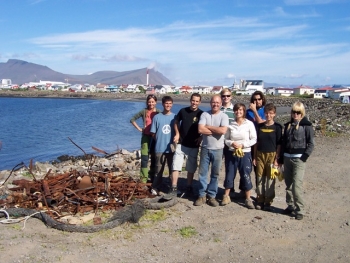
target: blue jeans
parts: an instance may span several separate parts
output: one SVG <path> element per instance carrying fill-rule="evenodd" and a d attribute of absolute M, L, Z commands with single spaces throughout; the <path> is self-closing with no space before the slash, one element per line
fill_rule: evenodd
<path fill-rule="evenodd" d="M 232 151 L 229 152 L 231 153 L 226 155 L 227 159 L 226 173 L 224 183 L 224 187 L 225 189 L 229 189 L 233 188 L 234 182 L 236 175 L 238 169 L 240 176 L 240 190 L 244 191 L 248 191 L 252 189 L 253 187 L 251 180 L 252 163 L 251 152 L 245 152 L 243 157 L 241 157 L 233 156 Z"/>
<path fill-rule="evenodd" d="M 203 197 L 207 194 L 210 198 L 215 198 L 218 190 L 218 181 L 219 175 L 222 159 L 223 150 L 221 149 L 216 150 L 212 150 L 202 147 L 200 155 L 199 174 L 199 181 L 200 185 L 199 190 L 199 197 Z M 211 165 L 210 180 L 208 185 L 207 179 L 210 163 Z"/>

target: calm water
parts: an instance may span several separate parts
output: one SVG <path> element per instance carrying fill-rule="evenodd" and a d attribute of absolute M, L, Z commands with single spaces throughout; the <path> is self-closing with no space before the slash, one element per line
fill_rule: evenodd
<path fill-rule="evenodd" d="M 144 102 L 109 101 L 103 100 L 69 99 L 25 98 L 0 98 L 0 141 L 2 141 L 2 147 L 0 151 L 0 170 L 11 169 L 22 161 L 28 166 L 30 159 L 37 161 L 51 161 L 64 154 L 73 155 L 80 155 L 84 153 L 69 141 L 68 136 L 87 153 L 97 153 L 90 148 L 94 146 L 109 152 L 114 152 L 119 149 L 123 148 L 131 151 L 140 148 L 140 133 L 131 125 L 129 121 L 133 114 L 140 110 L 145 106 Z M 177 113 L 179 109 L 185 106 L 174 104 L 172 112 Z M 158 102 L 157 107 L 162 109 L 161 103 Z M 207 111 L 210 107 L 200 107 Z"/>

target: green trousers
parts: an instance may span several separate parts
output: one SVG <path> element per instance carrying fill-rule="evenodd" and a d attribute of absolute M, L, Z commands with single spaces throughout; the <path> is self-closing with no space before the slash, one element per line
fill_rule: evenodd
<path fill-rule="evenodd" d="M 153 140 L 151 136 L 143 134 L 141 138 L 141 161 L 140 178 L 142 182 L 147 182 L 148 178 L 149 179 L 153 182 L 154 175 L 155 157 L 154 150 L 152 146 L 153 145 L 152 140 Z M 148 169 L 149 156 L 151 156 L 151 162 L 150 169 Z"/>
<path fill-rule="evenodd" d="M 284 175 L 286 187 L 286 202 L 289 208 L 290 209 L 294 209 L 295 213 L 298 214 L 304 215 L 304 211 L 303 188 L 303 181 L 305 170 L 306 163 L 299 159 L 301 158 L 296 158 L 284 157 Z"/>

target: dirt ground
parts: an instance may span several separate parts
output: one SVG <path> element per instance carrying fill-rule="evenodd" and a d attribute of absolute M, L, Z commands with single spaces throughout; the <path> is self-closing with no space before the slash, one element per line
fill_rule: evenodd
<path fill-rule="evenodd" d="M 349 138 L 329 138 L 317 137 L 314 152 L 307 162 L 307 168 L 304 184 L 304 192 L 306 204 L 306 214 L 302 222 L 282 214 L 285 205 L 285 188 L 284 181 L 276 183 L 276 195 L 271 212 L 249 210 L 243 206 L 244 199 L 232 199 L 233 202 L 226 206 L 212 207 L 205 205 L 198 207 L 193 206 L 193 200 L 182 198 L 178 204 L 171 208 L 158 211 L 148 211 L 138 224 L 125 224 L 110 230 L 94 233 L 69 233 L 47 228 L 41 221 L 32 218 L 27 221 L 23 230 L 23 223 L 7 225 L 0 224 L 1 239 L 0 244 L 1 262 L 169 262 L 350 262 L 349 244 L 350 240 L 350 195 L 349 156 L 350 142 Z M 218 199 L 222 197 L 224 168 L 222 168 L 220 181 Z"/>

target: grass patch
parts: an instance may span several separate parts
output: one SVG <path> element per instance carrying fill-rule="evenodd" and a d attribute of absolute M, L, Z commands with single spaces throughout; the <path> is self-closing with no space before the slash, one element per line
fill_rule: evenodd
<path fill-rule="evenodd" d="M 336 132 L 330 131 L 326 131 L 325 134 L 325 136 L 330 137 L 340 137 L 340 134 Z"/>
<path fill-rule="evenodd" d="M 194 227 L 190 226 L 186 227 L 184 227 L 178 230 L 179 234 L 183 237 L 185 238 L 189 238 L 198 234 L 198 233 L 195 229 Z"/>
<path fill-rule="evenodd" d="M 167 212 L 163 209 L 155 211 L 153 211 L 147 210 L 145 214 L 142 218 L 144 220 L 155 222 L 162 221 L 166 219 L 167 217 Z"/>

